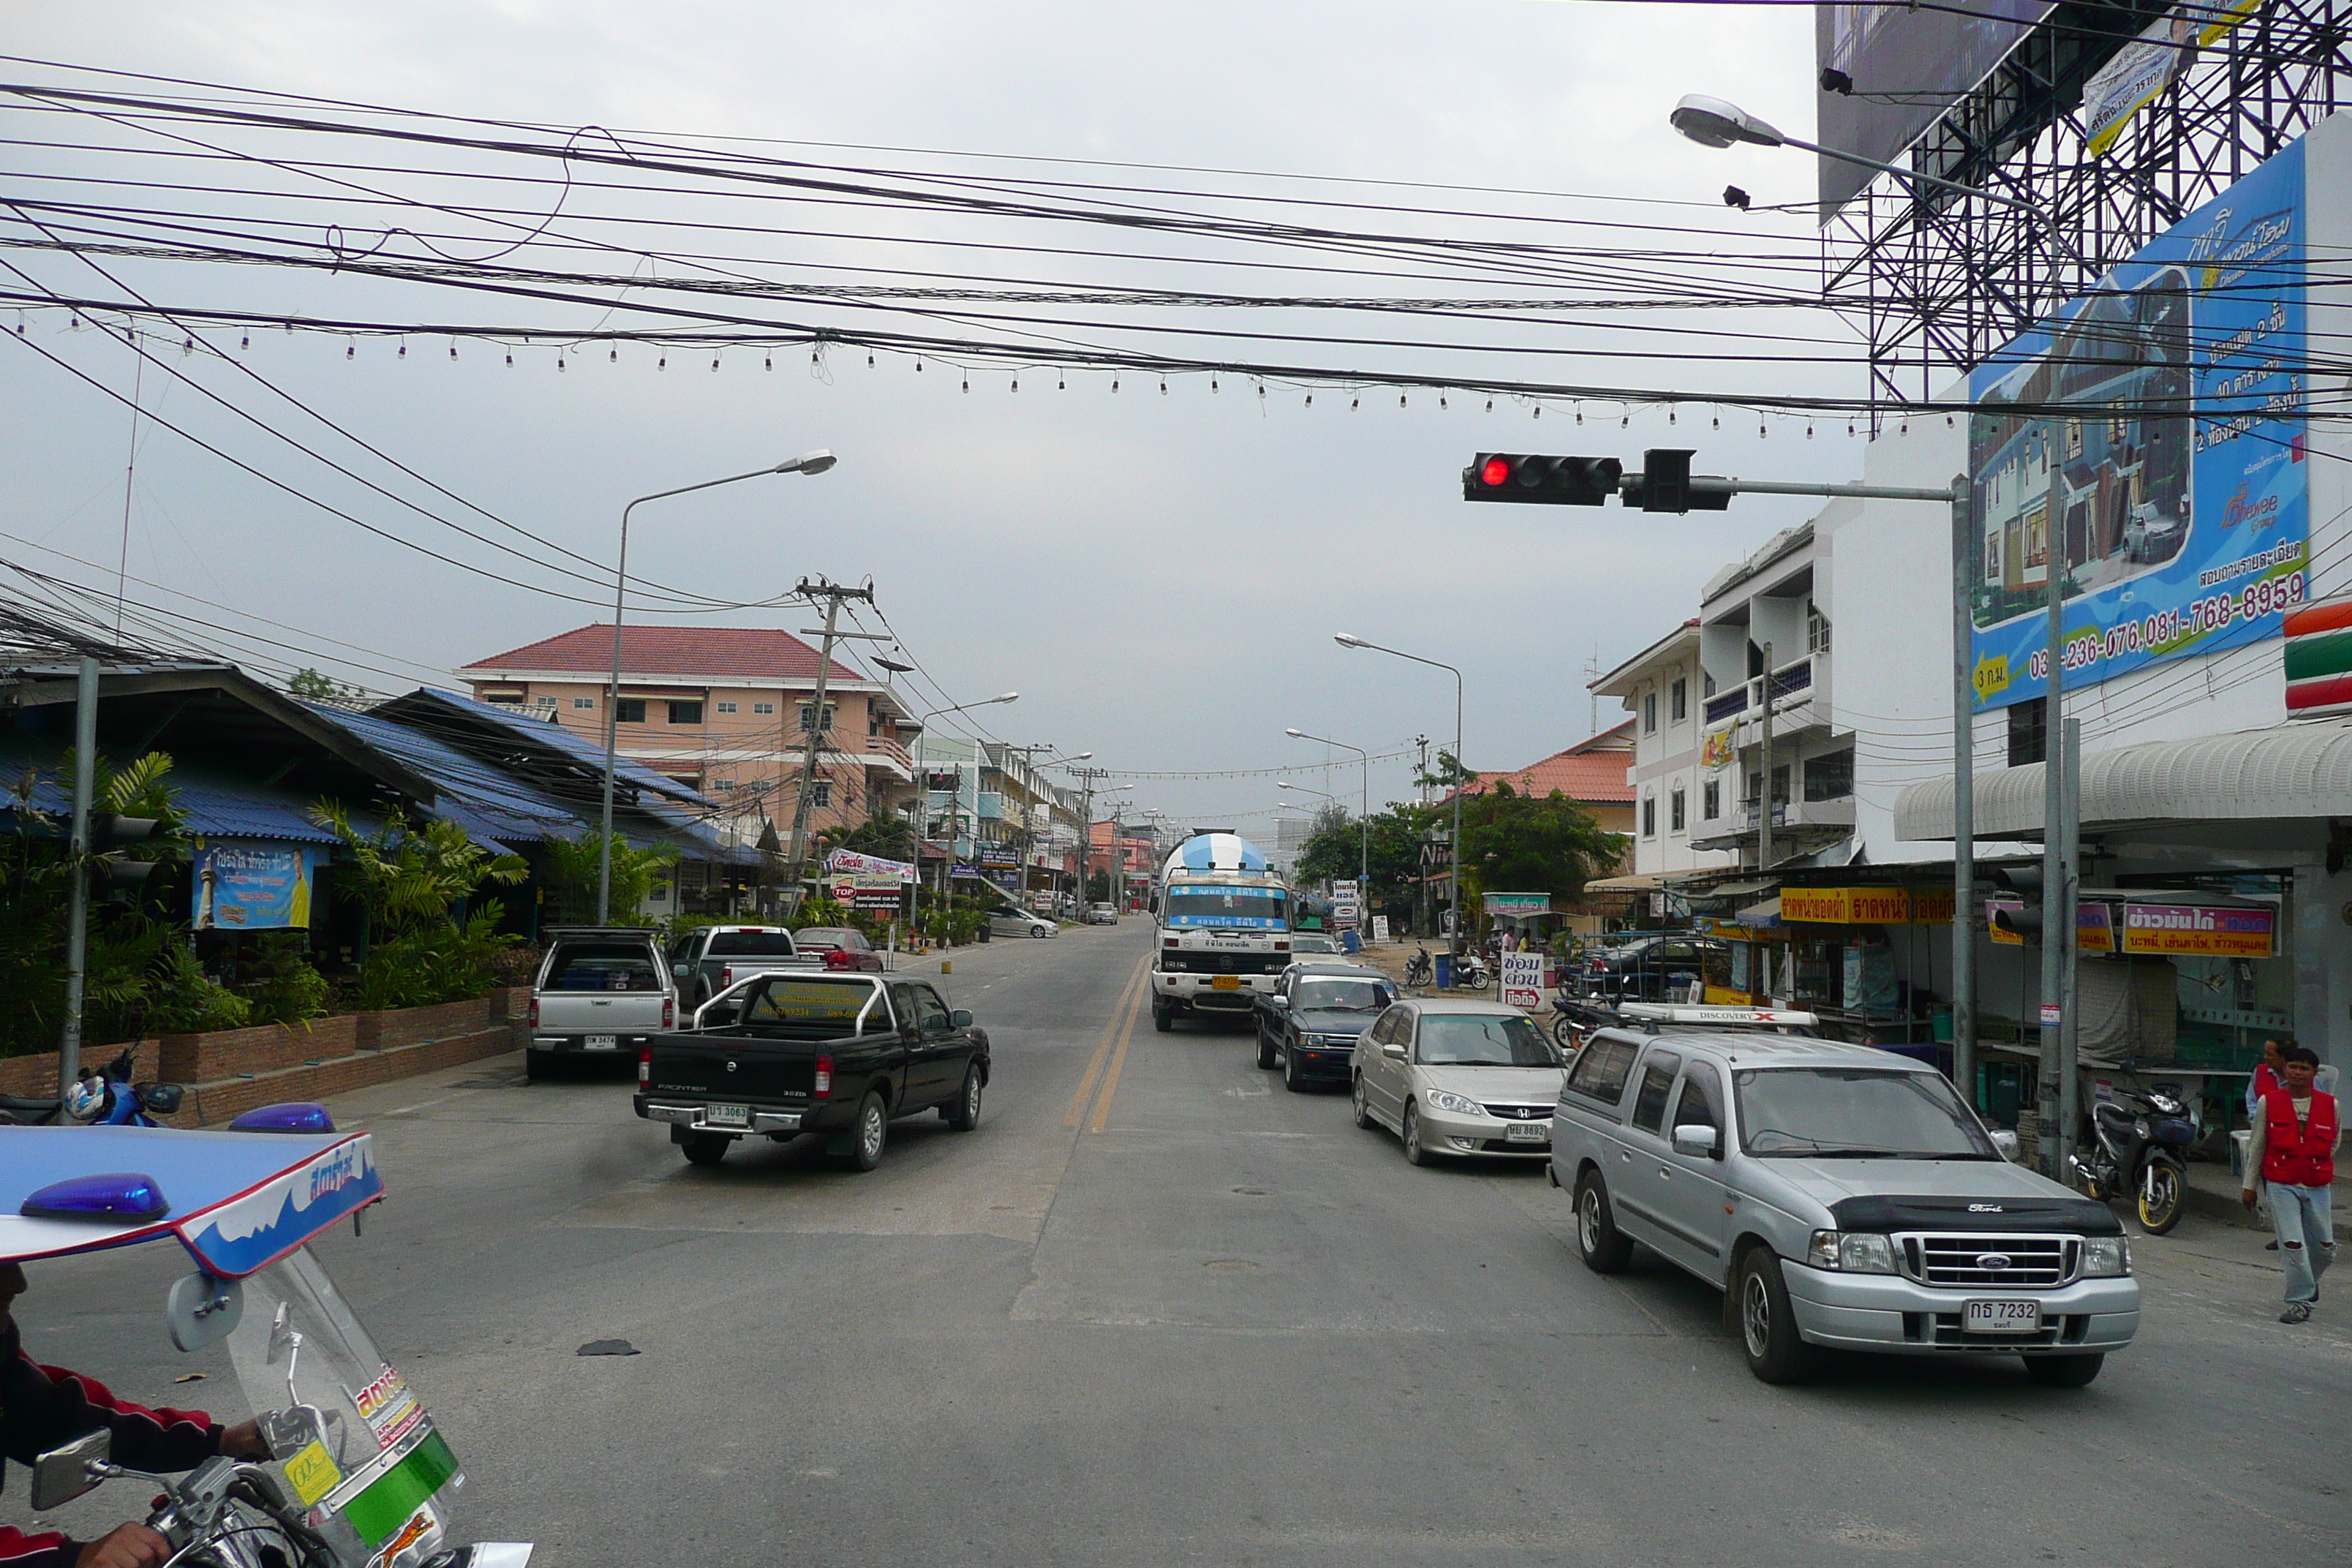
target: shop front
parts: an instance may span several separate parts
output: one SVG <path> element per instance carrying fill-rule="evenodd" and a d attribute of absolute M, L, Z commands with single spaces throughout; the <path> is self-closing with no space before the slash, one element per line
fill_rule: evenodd
<path fill-rule="evenodd" d="M 1948 930 L 1954 900 L 1950 887 L 1854 884 L 1804 886 L 1783 883 L 1777 897 L 1740 910 L 1734 919 L 1705 919 L 1699 928 L 1706 937 L 1705 998 L 1714 1004 L 1792 1007 L 1817 1013 L 1830 1036 L 1900 1048 L 1930 1060 L 1948 1039 L 1948 1009 L 1937 999 L 1935 944 L 1939 928 Z"/>

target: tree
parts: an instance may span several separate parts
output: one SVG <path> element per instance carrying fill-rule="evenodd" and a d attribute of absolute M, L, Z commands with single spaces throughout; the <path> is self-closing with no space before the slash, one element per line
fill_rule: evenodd
<path fill-rule="evenodd" d="M 913 831 L 907 819 L 893 811 L 877 810 L 856 827 L 828 829 L 816 837 L 822 849 L 845 848 L 878 858 L 909 863 L 916 861 L 916 846 Z"/>
<path fill-rule="evenodd" d="M 1392 803 L 1369 818 L 1370 897 L 1375 903 L 1409 897 L 1420 875 L 1420 847 L 1423 833 L 1435 814 L 1431 809 L 1402 803 Z M 1301 881 L 1354 879 L 1363 857 L 1363 836 L 1357 823 L 1340 811 L 1335 823 L 1327 823 L 1318 812 L 1316 829 L 1293 864 Z"/>
<path fill-rule="evenodd" d="M 1108 871 L 1097 869 L 1089 874 L 1087 883 L 1087 896 L 1089 902 L 1096 903 L 1109 902 L 1111 898 L 1110 879 Z"/>
<path fill-rule="evenodd" d="M 1603 829 L 1584 808 L 1556 789 L 1541 798 L 1519 794 L 1498 780 L 1487 790 L 1464 795 L 1462 859 L 1466 872 L 1464 891 L 1465 911 L 1468 908 L 1473 878 L 1483 889 L 1548 892 L 1562 900 L 1580 897 L 1585 881 L 1615 867 L 1623 850 L 1623 837 Z"/>
<path fill-rule="evenodd" d="M 310 816 L 337 838 L 347 855 L 344 868 L 367 916 L 368 955 L 361 972 L 356 999 L 365 1010 L 408 1006 L 465 999 L 486 992 L 499 952 L 517 939 L 498 930 L 505 916 L 501 900 L 474 897 L 484 885 L 519 883 L 528 876 L 528 867 L 519 855 L 493 853 L 475 844 L 456 824 L 436 819 L 417 827 L 395 806 L 373 833 L 360 833 L 339 803 L 322 800 L 312 806 Z"/>
<path fill-rule="evenodd" d="M 291 696 L 307 700 L 347 704 L 358 703 L 366 700 L 366 693 L 357 687 L 341 684 L 315 668 L 305 667 L 295 671 L 286 683 L 286 690 Z"/>
<path fill-rule="evenodd" d="M 610 838 L 610 921 L 620 925 L 653 925 L 653 920 L 639 911 L 659 876 L 681 858 L 678 849 L 666 844 L 633 846 L 616 830 Z M 596 920 L 595 896 L 600 876 L 599 835 L 588 830 L 573 840 L 550 839 L 543 845 L 549 859 L 551 889 L 559 921 L 583 923 Z"/>

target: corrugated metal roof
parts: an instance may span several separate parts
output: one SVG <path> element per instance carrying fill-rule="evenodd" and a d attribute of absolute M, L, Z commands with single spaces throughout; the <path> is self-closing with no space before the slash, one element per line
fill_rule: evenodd
<path fill-rule="evenodd" d="M 323 709 L 323 716 L 371 744 L 400 759 L 433 783 L 439 795 L 428 812 L 463 826 L 471 837 L 527 843 L 554 838 L 572 839 L 589 829 L 589 822 L 510 774 L 484 763 L 415 728 L 375 716 Z"/>
<path fill-rule="evenodd" d="M 455 706 L 469 716 L 483 719 L 507 729 L 522 741 L 560 750 L 601 773 L 604 753 L 601 735 L 534 717 L 517 708 L 482 702 L 468 696 L 441 689 L 422 688 L 423 694 Z M 718 804 L 692 787 L 625 757 L 616 759 L 615 774 L 660 795 L 706 808 L 715 808 Z"/>
<path fill-rule="evenodd" d="M 2352 721 L 2286 724 L 2269 729 L 2122 747 L 2083 758 L 2080 821 L 2085 829 L 2143 822 L 2352 816 Z M 1974 780 L 1975 836 L 1979 838 L 2037 838 L 2042 834 L 2045 763 L 1979 772 Z M 1953 835 L 1954 780 L 1947 776 L 1913 785 L 1898 796 L 1894 813 L 1896 837 L 1906 840 L 1949 840 Z"/>

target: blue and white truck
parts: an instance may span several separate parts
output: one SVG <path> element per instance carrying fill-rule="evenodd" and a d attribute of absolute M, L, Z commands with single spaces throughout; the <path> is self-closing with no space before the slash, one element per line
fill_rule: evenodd
<path fill-rule="evenodd" d="M 1255 845 L 1228 830 L 1195 829 L 1169 857 L 1161 869 L 1156 900 L 1158 926 L 1151 974 L 1153 1020 L 1157 1030 L 1167 1033 L 1181 1016 L 1251 1020 L 1257 994 L 1270 992 L 1278 974 L 1291 961 L 1290 889 Z"/>

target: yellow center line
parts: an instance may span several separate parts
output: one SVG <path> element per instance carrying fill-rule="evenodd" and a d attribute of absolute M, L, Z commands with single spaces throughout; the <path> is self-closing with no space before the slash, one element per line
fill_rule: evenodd
<path fill-rule="evenodd" d="M 1089 1131 L 1097 1134 L 1104 1131 L 1129 1045 L 1140 1010 L 1139 1006 L 1131 1006 L 1128 1012 L 1098 1098 L 1096 1102 Z"/>
<path fill-rule="evenodd" d="M 1084 1073 L 1065 1121 L 1066 1129 L 1077 1129 L 1084 1120 L 1087 1102 L 1099 1073 L 1118 1035 L 1123 1011 L 1131 1017 L 1131 1008 L 1149 973 L 1150 958 L 1148 953 L 1139 964 L 1115 1003 L 1102 1037 Z"/>

